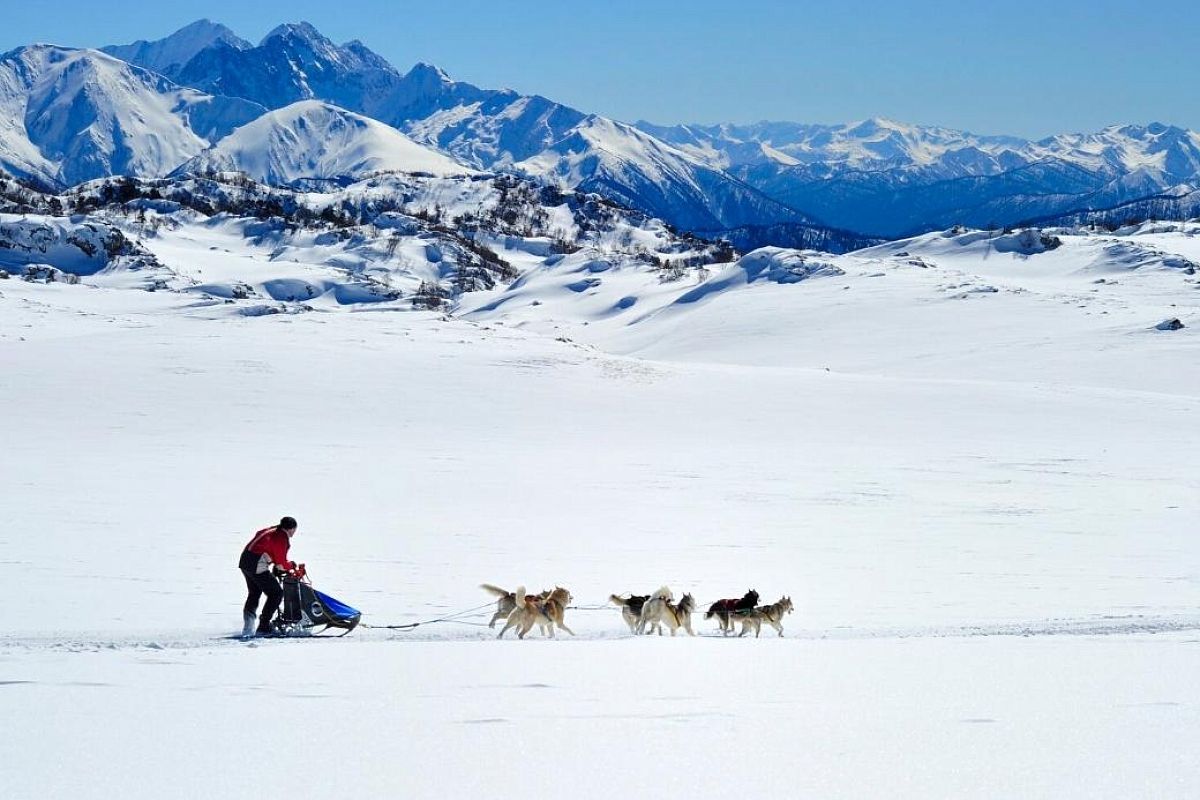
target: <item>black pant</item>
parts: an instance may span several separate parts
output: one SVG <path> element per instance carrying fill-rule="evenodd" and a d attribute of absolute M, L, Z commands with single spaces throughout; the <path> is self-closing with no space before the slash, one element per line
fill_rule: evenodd
<path fill-rule="evenodd" d="M 260 556 L 244 550 L 239 562 L 239 567 L 246 581 L 248 594 L 244 607 L 244 614 L 252 615 L 256 613 L 260 597 L 265 594 L 267 599 L 259 620 L 258 633 L 269 632 L 271 621 L 282 602 L 283 592 L 278 581 L 270 571 L 256 572 Z"/>

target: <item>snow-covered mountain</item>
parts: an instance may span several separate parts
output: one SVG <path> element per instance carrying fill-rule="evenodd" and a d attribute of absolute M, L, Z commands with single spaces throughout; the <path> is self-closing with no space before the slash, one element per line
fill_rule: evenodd
<path fill-rule="evenodd" d="M 931 167 L 945 164 L 945 177 L 1000 171 L 1020 163 L 1002 155 L 1027 143 L 1014 137 L 982 137 L 946 128 L 913 126 L 882 118 L 874 118 L 862 122 L 840 125 L 823 125 L 788 122 L 763 122 L 745 125 L 728 124 L 659 126 L 642 120 L 636 124 L 639 128 L 675 145 L 715 166 L 725 169 L 770 164 L 786 167 L 814 165 L 860 170 L 877 170 L 890 167 Z"/>
<path fill-rule="evenodd" d="M 629 126 L 565 106 L 540 96 L 524 96 L 510 90 L 489 90 L 452 80 L 436 67 L 420 63 L 404 74 L 357 40 L 338 46 L 306 22 L 278 26 L 253 48 L 222 38 L 209 26 L 201 29 L 215 39 L 174 73 L 180 82 L 209 93 L 243 97 L 273 110 L 300 100 L 319 99 L 393 125 L 420 142 L 439 148 L 479 169 L 510 169 L 552 180 L 565 187 L 597 191 L 661 217 L 682 228 L 719 230 L 748 224 L 813 222 L 809 217 L 766 196 L 732 176 Z M 175 50 L 164 43 L 143 43 L 139 53 L 156 48 Z"/>
<path fill-rule="evenodd" d="M 377 121 L 319 101 L 305 100 L 268 113 L 241 127 L 180 167 L 179 173 L 200 173 L 216 171 L 241 171 L 258 181 L 277 185 L 290 184 L 303 179 L 329 179 L 348 178 L 378 171 L 420 172 L 440 176 L 473 172 L 446 155 L 418 144 L 394 128 Z"/>
<path fill-rule="evenodd" d="M 33 45 L 0 56 L 0 168 L 16 176 L 54 184 L 70 184 L 115 174 L 162 176 L 238 126 L 263 113 L 263 108 L 244 99 L 216 97 L 174 84 L 165 78 L 97 51 L 68 49 L 49 45 Z"/>
<path fill-rule="evenodd" d="M 1126 202 L 1111 207 L 1082 210 L 1069 213 L 1049 216 L 1038 220 L 1039 224 L 1054 226 L 1083 227 L 1099 226 L 1113 229 L 1150 220 L 1188 220 L 1200 218 L 1200 189 L 1180 186 L 1167 193 Z"/>
<path fill-rule="evenodd" d="M 595 192 L 691 231 L 732 238 L 743 246 L 763 244 L 850 246 L 875 236 L 896 236 L 958 224 L 995 227 L 1188 192 L 1200 183 L 1200 134 L 1164 124 L 1115 126 L 1096 133 L 1054 136 L 1037 142 L 878 119 L 847 125 L 808 125 L 786 122 L 705 126 L 628 125 L 543 98 L 454 81 L 434 65 L 417 64 L 404 74 L 357 40 L 337 45 L 307 23 L 279 25 L 254 46 L 218 23 L 201 20 L 163 39 L 104 48 L 108 53 L 35 45 L 0 57 L 0 170 L 61 186 L 109 174 L 165 175 L 207 150 L 205 167 L 245 165 L 260 179 L 336 178 L 412 162 L 410 156 L 395 158 L 399 140 L 362 118 L 385 124 L 475 170 L 518 172 L 566 188 Z M 295 127 L 306 115 L 267 118 L 222 148 L 219 140 L 267 111 L 279 111 L 304 100 L 330 104 L 305 132 Z M 343 126 L 330 142 L 319 143 L 313 132 L 338 119 Z M 356 123 L 331 106 L 362 116 Z"/>
<path fill-rule="evenodd" d="M 281 25 L 269 32 L 257 46 L 245 46 L 220 40 L 196 52 L 178 71 L 179 82 L 208 92 L 248 98 L 268 108 L 278 108 L 299 100 L 318 99 L 389 122 L 378 113 L 382 105 L 391 105 L 399 74 L 391 65 L 357 41 L 337 46 L 307 23 Z"/>
<path fill-rule="evenodd" d="M 638 127 L 719 169 L 724 169 L 781 202 L 805 210 L 832 225 L 890 235 L 962 223 L 972 225 L 1009 224 L 1034 217 L 1086 207 L 1105 207 L 1157 194 L 1200 177 L 1200 134 L 1163 124 L 1114 126 L 1097 133 L 1060 135 L 1035 142 L 1013 137 L 984 136 L 938 127 L 913 126 L 882 118 L 848 125 L 806 125 L 784 122 L 763 122 L 752 125 L 658 126 L 640 121 Z"/>

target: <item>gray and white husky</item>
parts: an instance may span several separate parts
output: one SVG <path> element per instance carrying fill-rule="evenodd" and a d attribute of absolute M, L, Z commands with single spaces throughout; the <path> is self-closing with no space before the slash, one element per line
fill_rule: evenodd
<path fill-rule="evenodd" d="M 762 623 L 767 623 L 775 629 L 781 638 L 783 634 L 782 618 L 786 614 L 795 610 L 791 598 L 785 596 L 775 603 L 770 605 L 756 607 L 748 610 L 735 612 L 732 620 L 741 622 L 742 629 L 738 636 L 743 636 L 752 628 L 757 639 L 759 637 Z"/>

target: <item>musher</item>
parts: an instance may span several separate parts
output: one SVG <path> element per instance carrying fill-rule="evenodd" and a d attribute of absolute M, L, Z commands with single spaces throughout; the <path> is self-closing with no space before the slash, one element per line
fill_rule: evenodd
<path fill-rule="evenodd" d="M 297 522 L 292 516 L 283 516 L 278 525 L 258 530 L 242 552 L 238 565 L 245 579 L 248 593 L 244 608 L 242 638 L 250 638 L 272 634 L 271 622 L 283 599 L 283 591 L 273 572 L 273 567 L 288 572 L 296 570 L 296 564 L 287 558 L 291 540 L 297 529 Z M 255 629 L 255 618 L 260 597 L 265 594 L 266 601 Z"/>

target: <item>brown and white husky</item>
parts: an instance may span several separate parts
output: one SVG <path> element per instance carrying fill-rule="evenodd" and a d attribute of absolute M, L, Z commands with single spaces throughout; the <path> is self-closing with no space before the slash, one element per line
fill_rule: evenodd
<path fill-rule="evenodd" d="M 536 623 L 544 634 L 553 639 L 556 626 L 574 636 L 573 631 L 564 624 L 565 610 L 573 598 L 570 592 L 562 587 L 557 587 L 544 598 L 527 595 L 525 589 L 522 585 L 515 591 L 515 606 L 497 638 L 501 638 L 508 629 L 513 628 L 517 629 L 518 638 L 523 639 Z"/>
<path fill-rule="evenodd" d="M 516 597 L 515 593 L 491 584 L 481 584 L 480 588 L 497 597 L 497 609 L 490 621 L 488 627 L 493 629 L 497 621 L 507 619 L 516 606 Z M 542 600 L 551 593 L 545 590 L 536 596 Z"/>
<path fill-rule="evenodd" d="M 661 637 L 664 624 L 669 630 L 671 636 L 675 636 L 677 629 L 684 628 L 691 636 L 695 635 L 691 625 L 691 616 L 695 608 L 695 602 L 691 594 L 684 594 L 678 604 L 672 603 L 673 594 L 669 588 L 663 586 L 644 604 L 636 632 L 641 633 L 656 630 Z"/>

